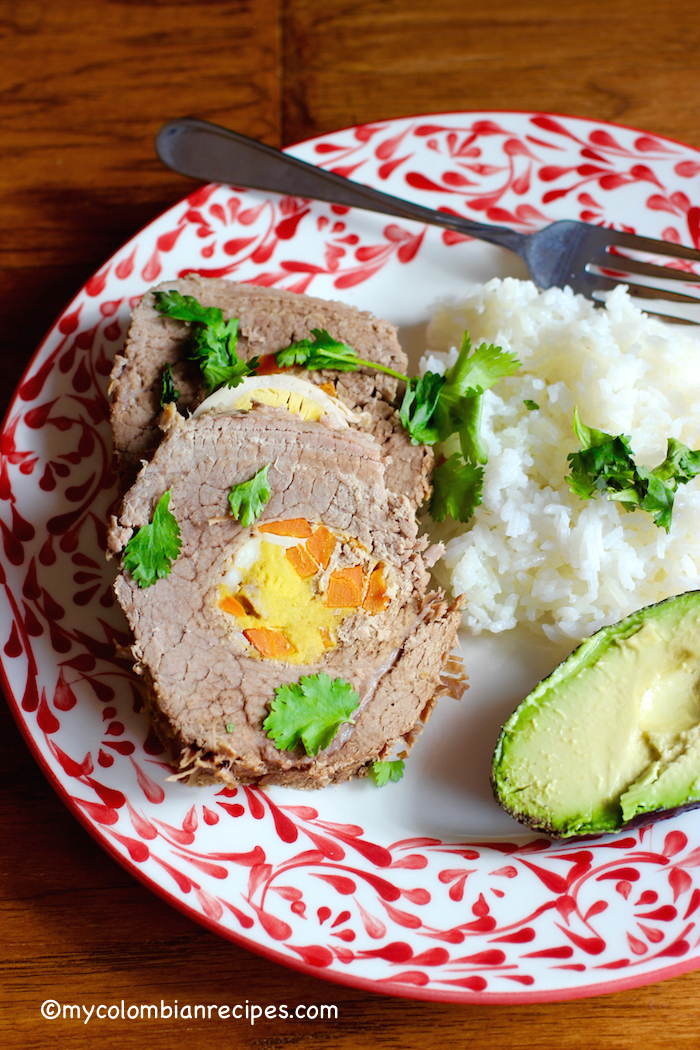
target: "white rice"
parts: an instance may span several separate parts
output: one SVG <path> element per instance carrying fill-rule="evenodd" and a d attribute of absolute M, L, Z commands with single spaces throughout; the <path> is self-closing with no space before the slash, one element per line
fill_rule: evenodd
<path fill-rule="evenodd" d="M 428 328 L 428 352 L 421 361 L 421 371 L 443 371 L 453 363 L 466 328 L 475 346 L 487 340 L 515 353 L 523 365 L 516 375 L 500 381 L 485 395 L 483 433 L 488 452 L 482 502 L 468 526 L 450 521 L 429 527 L 433 538 L 446 541 L 446 554 L 434 569 L 440 582 L 468 598 L 463 622 L 473 631 L 507 632 L 519 623 L 528 623 L 552 639 L 581 639 L 637 609 L 683 591 L 700 588 L 700 477 L 677 489 L 669 535 L 645 511 L 626 512 L 618 503 L 598 496 L 585 502 L 571 494 L 565 481 L 568 454 L 581 448 L 571 428 L 575 404 L 584 424 L 614 434 L 629 434 L 636 462 L 653 468 L 665 458 L 667 437 L 674 437 L 694 449 L 700 444 L 700 341 L 691 329 L 662 323 L 636 309 L 622 286 L 609 295 L 605 311 L 569 291 L 552 289 L 540 294 L 532 283 L 511 279 L 493 280 L 462 302 L 441 307 Z M 534 400 L 541 408 L 530 412 L 523 400 Z M 447 454 L 457 446 L 453 439 L 444 447 Z"/>

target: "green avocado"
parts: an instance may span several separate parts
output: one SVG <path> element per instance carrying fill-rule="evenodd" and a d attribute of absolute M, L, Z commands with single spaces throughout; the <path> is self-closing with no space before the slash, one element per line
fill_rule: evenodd
<path fill-rule="evenodd" d="M 492 784 L 497 802 L 517 820 L 559 838 L 621 831 L 631 823 L 662 818 L 679 809 L 700 806 L 700 591 L 691 591 L 638 611 L 614 625 L 603 628 L 579 647 L 529 694 L 503 726 L 493 759 Z"/>

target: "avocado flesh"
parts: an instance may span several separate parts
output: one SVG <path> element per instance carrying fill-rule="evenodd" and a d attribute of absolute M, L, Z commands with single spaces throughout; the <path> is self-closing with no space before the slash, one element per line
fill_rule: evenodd
<path fill-rule="evenodd" d="M 617 831 L 643 814 L 662 816 L 671 810 L 700 803 L 700 592 L 693 591 L 639 611 L 588 639 L 526 698 L 504 726 L 496 748 L 492 778 L 496 800 L 517 819 L 559 837 Z"/>

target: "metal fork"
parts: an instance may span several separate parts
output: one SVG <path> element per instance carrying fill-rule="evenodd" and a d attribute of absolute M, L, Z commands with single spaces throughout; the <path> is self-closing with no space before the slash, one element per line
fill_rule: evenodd
<path fill-rule="evenodd" d="M 484 224 L 397 198 L 322 169 L 228 129 L 194 118 L 182 118 L 166 122 L 156 137 L 156 152 L 163 163 L 179 173 L 206 181 L 226 183 L 354 207 L 435 225 L 509 249 L 525 261 L 533 281 L 542 289 L 568 286 L 600 305 L 600 299 L 618 284 L 628 284 L 632 296 L 658 301 L 643 308 L 666 319 L 697 325 L 700 320 L 675 314 L 672 303 L 700 305 L 700 275 L 626 255 L 630 252 L 700 263 L 700 250 L 571 220 L 559 220 L 536 232 L 524 235 L 507 227 Z M 667 282 L 692 282 L 695 294 L 673 289 Z M 662 285 L 639 283 L 638 277 L 667 283 Z"/>

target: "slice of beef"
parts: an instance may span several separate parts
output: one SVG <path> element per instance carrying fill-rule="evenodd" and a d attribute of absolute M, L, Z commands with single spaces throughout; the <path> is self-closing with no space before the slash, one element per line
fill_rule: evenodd
<path fill-rule="evenodd" d="M 181 527 L 182 549 L 168 576 L 142 590 L 123 569 L 114 587 L 133 632 L 136 668 L 148 684 L 148 713 L 179 774 L 195 783 L 215 779 L 231 784 L 259 782 L 313 788 L 365 773 L 371 761 L 389 756 L 396 746 L 408 749 L 447 683 L 442 676 L 460 621 L 461 600 L 449 605 L 440 594 L 425 594 L 429 579 L 423 556 L 427 541 L 418 537 L 413 504 L 387 489 L 385 463 L 377 442 L 358 431 L 333 429 L 316 422 L 303 422 L 281 409 L 255 408 L 249 412 L 175 420 L 151 460 L 140 473 L 109 530 L 109 549 L 119 555 L 136 529 L 150 521 L 159 498 L 170 490 L 170 509 Z M 350 563 L 360 562 L 365 581 L 377 565 L 384 581 L 385 601 L 370 614 L 368 604 L 341 610 L 335 643 L 309 663 L 263 656 L 239 630 L 237 617 L 221 608 L 222 587 L 236 553 L 272 523 L 305 520 L 315 529 L 322 525 L 341 539 L 313 584 L 316 600 L 328 604 L 330 580 Z M 328 747 L 313 758 L 300 745 L 293 751 L 279 750 L 262 728 L 277 687 L 322 672 L 351 683 L 361 698 L 354 725 L 343 725 Z M 259 520 L 247 529 L 231 516 L 228 498 L 232 486 L 248 480 L 268 463 L 271 495 Z"/>
<path fill-rule="evenodd" d="M 158 427 L 163 368 L 170 363 L 176 387 L 180 392 L 179 407 L 184 411 L 194 409 L 205 397 L 199 367 L 187 359 L 190 325 L 162 316 L 154 307 L 153 290 L 175 290 L 194 297 L 205 307 L 218 306 L 226 319 L 239 318 L 238 352 L 244 359 L 271 354 L 309 336 L 313 328 L 325 328 L 333 337 L 353 347 L 360 357 L 405 373 L 408 361 L 400 346 L 394 325 L 353 307 L 286 291 L 191 275 L 176 281 L 165 282 L 146 294 L 135 309 L 123 353 L 117 356 L 111 378 L 112 403 L 111 416 L 115 447 L 125 490 L 133 481 L 142 460 L 150 459 L 162 436 Z M 367 412 L 370 433 L 378 424 L 378 437 L 389 459 L 387 481 L 392 490 L 407 495 L 418 505 L 428 495 L 433 452 L 424 446 L 412 446 L 392 405 L 397 389 L 396 379 L 364 368 L 356 373 L 318 372 L 302 374 L 313 383 L 338 380 L 338 396 L 351 408 Z"/>

